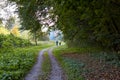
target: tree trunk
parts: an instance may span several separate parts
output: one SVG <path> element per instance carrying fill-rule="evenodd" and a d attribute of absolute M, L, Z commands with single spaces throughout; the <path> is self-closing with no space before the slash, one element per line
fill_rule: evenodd
<path fill-rule="evenodd" d="M 34 37 L 36 46 L 37 46 L 37 40 L 36 33 L 35 31 Z"/>

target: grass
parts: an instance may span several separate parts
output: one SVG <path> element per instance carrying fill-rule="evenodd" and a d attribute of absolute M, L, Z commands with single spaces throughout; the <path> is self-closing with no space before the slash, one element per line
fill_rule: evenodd
<path fill-rule="evenodd" d="M 85 72 L 86 73 L 91 73 L 91 70 L 90 70 L 92 67 L 93 71 L 97 71 L 98 69 L 95 70 L 94 67 L 98 67 L 99 69 L 103 69 L 104 67 L 104 65 L 98 66 L 100 65 L 96 65 L 100 63 L 101 65 L 101 62 L 98 61 L 102 61 L 102 65 L 103 64 L 105 64 L 107 68 L 108 65 L 109 66 L 111 67 L 114 66 L 112 67 L 116 66 L 117 70 L 120 66 L 120 55 L 116 53 L 111 52 L 107 50 L 106 52 L 101 49 L 102 48 L 96 47 L 81 47 L 77 48 L 73 47 L 74 48 L 69 48 L 65 45 L 61 46 L 60 46 L 54 49 L 54 52 L 53 52 L 55 56 L 59 62 L 65 72 L 67 76 L 67 80 L 86 80 L 82 77 L 86 77 L 86 76 Z M 95 61 L 95 65 L 92 65 L 93 61 L 94 63 Z M 109 69 L 107 70 L 111 70 L 112 69 L 108 67 Z M 89 75 L 87 75 L 87 76 L 91 76 Z M 77 55 L 79 56 L 74 56 Z M 91 60 L 92 62 L 90 62 Z M 117 73 L 116 71 L 115 73 Z M 99 74 L 101 74 L 100 72 Z M 90 61 L 87 61 L 88 60 Z"/>
<path fill-rule="evenodd" d="M 58 47 L 55 49 L 53 53 L 54 53 L 54 55 L 57 59 L 65 72 L 67 76 L 67 79 L 70 80 L 85 80 L 81 77 L 83 76 L 80 76 L 81 72 L 83 71 L 82 67 L 84 67 L 84 63 L 76 60 L 74 59 L 73 59 L 66 57 L 61 56 L 66 53 L 67 51 L 67 53 L 70 52 L 77 52 L 80 50 L 75 48 L 68 49 L 67 46 L 61 46 L 59 47 Z"/>
<path fill-rule="evenodd" d="M 28 72 L 29 71 L 36 61 L 36 57 L 38 56 L 38 53 L 41 49 L 46 48 L 52 46 L 51 44 L 43 44 L 45 45 L 33 46 L 21 48 L 18 48 L 14 49 L 16 48 L 9 50 L 4 50 L 0 52 L 0 80 L 23 80 L 24 77 Z"/>
<path fill-rule="evenodd" d="M 43 58 L 44 56 L 44 60 L 42 64 L 42 73 L 43 71 L 42 75 L 39 76 L 39 80 L 48 80 L 49 78 L 49 77 L 51 70 L 51 64 L 47 51 L 45 54 L 44 52 Z"/>
<path fill-rule="evenodd" d="M 113 65 L 117 67 L 120 67 L 120 54 L 111 52 L 98 52 L 100 53 L 95 53 L 90 55 L 95 59 L 98 59 L 103 61 L 110 65 Z"/>

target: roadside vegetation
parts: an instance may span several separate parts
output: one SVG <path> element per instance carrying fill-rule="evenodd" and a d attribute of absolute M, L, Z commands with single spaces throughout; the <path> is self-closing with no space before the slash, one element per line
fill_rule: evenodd
<path fill-rule="evenodd" d="M 3 49 L 7 49 L 8 50 L 10 48 L 15 48 L 22 47 L 31 46 L 32 45 L 30 41 L 28 40 L 17 37 L 12 34 L 8 35 L 0 34 L 0 50 L 2 48 Z"/>
<path fill-rule="evenodd" d="M 83 63 L 78 61 L 79 60 L 68 58 L 70 57 L 63 57 L 63 56 L 65 53 L 66 52 L 69 54 L 68 50 L 69 51 L 71 52 L 72 51 L 74 52 L 78 50 L 76 49 L 71 49 L 71 50 L 66 48 L 68 47 L 66 46 L 59 46 L 61 47 L 57 47 L 54 51 L 54 53 L 53 51 L 54 55 L 58 60 L 60 64 L 65 72 L 65 73 L 67 76 L 67 80 L 83 80 L 82 76 L 80 76 L 82 69 L 82 67 L 85 65 Z"/>
<path fill-rule="evenodd" d="M 24 77 L 32 67 L 36 61 L 36 59 L 40 50 L 44 48 L 45 48 L 49 47 L 53 45 L 51 42 L 51 44 L 47 43 L 46 44 L 44 43 L 39 44 L 38 46 L 34 46 L 30 41 L 19 38 L 12 35 L 0 35 L 0 80 L 22 80 Z"/>
<path fill-rule="evenodd" d="M 118 54 L 106 51 L 106 52 L 101 50 L 103 49 L 96 47 L 90 47 L 86 46 L 88 47 L 74 48 L 76 47 L 72 48 L 68 48 L 65 44 L 64 46 L 60 46 L 58 47 L 54 50 L 54 54 L 59 62 L 60 62 L 60 64 L 64 70 L 67 76 L 67 80 L 84 80 L 88 79 L 90 80 L 107 79 L 105 80 L 114 79 L 119 79 L 120 75 L 119 77 L 120 71 L 119 73 L 120 69 L 120 61 L 119 56 Z"/>

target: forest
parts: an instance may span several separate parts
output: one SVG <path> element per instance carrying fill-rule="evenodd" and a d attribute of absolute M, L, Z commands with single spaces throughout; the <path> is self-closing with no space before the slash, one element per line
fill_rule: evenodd
<path fill-rule="evenodd" d="M 99 1 L 93 0 L 86 0 L 88 1 L 80 0 L 81 1 L 75 0 L 66 0 L 68 1 L 62 0 L 50 0 L 52 1 L 45 0 L 41 0 L 35 1 L 33 0 L 29 2 L 28 0 L 12 0 L 14 1 L 19 5 L 23 7 L 19 7 L 19 11 L 20 17 L 22 21 L 23 29 L 29 29 L 32 31 L 30 32 L 36 33 L 41 29 L 41 25 L 49 25 L 50 24 L 46 22 L 45 24 L 42 23 L 42 21 L 49 20 L 51 21 L 49 22 L 53 22 L 57 25 L 53 25 L 53 26 L 49 28 L 56 28 L 62 31 L 64 35 L 64 39 L 70 47 L 71 46 L 79 46 L 81 43 L 81 41 L 90 43 L 101 46 L 102 47 L 105 49 L 107 49 L 118 52 L 120 48 L 120 29 L 119 25 L 120 19 L 119 21 L 120 15 L 120 1 L 118 0 L 97 0 Z M 49 17 L 47 19 L 46 17 L 49 13 Z M 42 20 L 41 17 L 45 18 Z M 56 20 L 57 17 L 57 22 Z M 72 43 L 74 44 L 69 44 Z"/>

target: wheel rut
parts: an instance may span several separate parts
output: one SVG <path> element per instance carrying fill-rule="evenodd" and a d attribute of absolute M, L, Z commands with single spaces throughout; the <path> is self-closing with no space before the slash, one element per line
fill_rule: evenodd
<path fill-rule="evenodd" d="M 41 67 L 43 60 L 43 56 L 44 52 L 48 49 L 43 49 L 42 52 L 41 50 L 37 59 L 37 62 L 36 63 L 27 75 L 26 74 L 25 80 L 40 80 L 38 79 L 39 75 L 43 74 L 42 73 L 42 69 L 41 71 L 42 65 Z"/>
<path fill-rule="evenodd" d="M 53 48 L 48 48 L 50 49 L 45 49 L 41 50 L 37 59 L 37 62 L 36 63 L 27 75 L 26 75 L 24 80 L 39 80 L 39 76 L 42 75 L 43 71 L 42 73 L 42 64 L 44 61 L 43 62 L 44 58 L 43 60 L 43 55 L 45 51 L 48 51 L 48 53 L 51 63 L 51 74 L 49 75 L 49 79 L 47 80 L 65 80 L 65 77 L 63 76 L 63 72 L 61 67 L 59 65 L 55 57 L 54 57 L 52 52 Z"/>
<path fill-rule="evenodd" d="M 61 68 L 56 60 L 57 59 L 53 56 L 52 52 L 53 48 L 52 48 L 48 50 L 48 54 L 49 56 L 51 61 L 52 69 L 51 73 L 50 78 L 49 80 L 64 80 L 64 78 L 62 68 Z"/>

